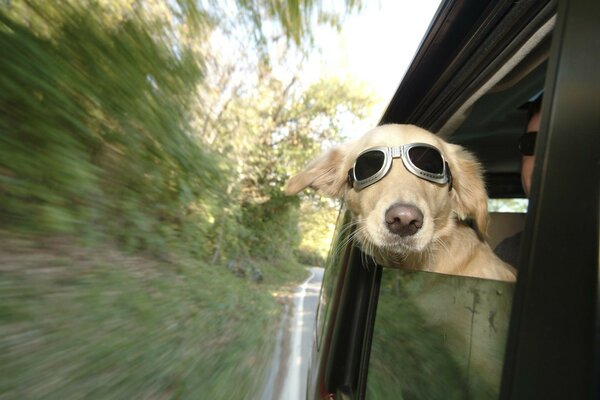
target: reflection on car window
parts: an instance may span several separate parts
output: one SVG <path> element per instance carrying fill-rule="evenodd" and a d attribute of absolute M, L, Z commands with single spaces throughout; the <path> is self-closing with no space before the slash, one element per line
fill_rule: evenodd
<path fill-rule="evenodd" d="M 384 269 L 375 325 L 369 366 L 366 398 L 370 400 L 391 399 L 494 399 L 498 397 L 507 331 L 514 287 L 511 283 L 423 272 Z"/>
<path fill-rule="evenodd" d="M 343 206 L 339 213 L 334 234 L 335 241 L 333 242 L 328 255 L 321 288 L 319 303 L 317 311 L 316 329 L 317 335 L 317 345 L 320 348 L 322 338 L 326 323 L 329 319 L 328 317 L 331 299 L 336 283 L 339 278 L 339 270 L 342 264 L 340 260 L 345 255 L 345 244 L 348 244 L 348 238 L 352 231 L 347 228 L 351 217 Z"/>

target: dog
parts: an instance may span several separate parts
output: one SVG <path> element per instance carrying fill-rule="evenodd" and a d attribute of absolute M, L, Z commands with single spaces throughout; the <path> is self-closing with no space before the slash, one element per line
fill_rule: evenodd
<path fill-rule="evenodd" d="M 356 227 L 353 234 L 363 252 L 373 257 L 378 264 L 394 268 L 417 270 L 506 281 L 516 281 L 516 270 L 499 259 L 484 239 L 488 223 L 487 194 L 482 176 L 482 167 L 475 157 L 461 146 L 448 143 L 430 132 L 413 125 L 388 124 L 374 128 L 361 137 L 332 149 L 311 162 L 306 168 L 289 180 L 285 190 L 288 195 L 294 195 L 309 187 L 317 190 L 330 198 L 342 198 L 353 216 Z"/>

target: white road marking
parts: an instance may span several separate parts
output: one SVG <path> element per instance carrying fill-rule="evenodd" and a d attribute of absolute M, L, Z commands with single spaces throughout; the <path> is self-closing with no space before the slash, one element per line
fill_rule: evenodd
<path fill-rule="evenodd" d="M 311 268 L 311 274 L 300 286 L 300 290 L 294 294 L 294 311 L 293 334 L 291 344 L 291 350 L 288 365 L 288 369 L 282 393 L 282 398 L 293 400 L 297 399 L 300 400 L 300 387 L 302 358 L 301 351 L 303 326 L 304 324 L 304 304 L 306 293 L 309 283 L 315 277 L 315 273 Z"/>

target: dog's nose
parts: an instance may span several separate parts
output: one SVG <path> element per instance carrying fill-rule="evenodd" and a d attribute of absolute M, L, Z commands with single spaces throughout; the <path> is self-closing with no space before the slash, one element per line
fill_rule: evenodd
<path fill-rule="evenodd" d="M 385 214 L 385 221 L 389 231 L 402 237 L 414 235 L 423 225 L 423 213 L 416 207 L 411 205 L 401 204 L 395 204 L 388 209 Z"/>

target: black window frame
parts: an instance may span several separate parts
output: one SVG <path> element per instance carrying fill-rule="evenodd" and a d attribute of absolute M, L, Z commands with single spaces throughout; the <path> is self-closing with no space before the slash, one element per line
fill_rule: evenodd
<path fill-rule="evenodd" d="M 598 236 L 599 176 L 598 151 L 600 147 L 600 56 L 600 40 L 600 2 L 591 0 L 560 1 L 554 30 L 546 83 L 539 140 L 536 146 L 536 163 L 533 174 L 531 200 L 526 221 L 520 258 L 520 266 L 511 319 L 500 399 L 573 399 L 598 398 L 598 330 L 596 326 L 598 314 Z M 569 210 L 582 217 L 574 219 Z"/>

